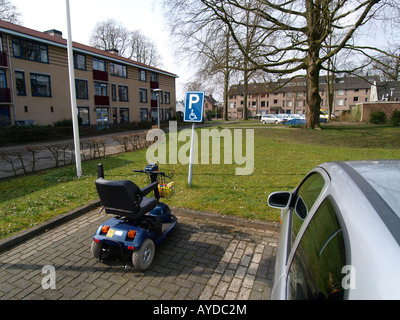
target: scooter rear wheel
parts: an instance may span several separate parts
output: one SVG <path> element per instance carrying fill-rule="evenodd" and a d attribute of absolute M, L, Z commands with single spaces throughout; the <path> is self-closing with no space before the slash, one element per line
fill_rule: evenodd
<path fill-rule="evenodd" d="M 91 247 L 91 251 L 94 258 L 99 261 L 102 259 L 106 259 L 108 256 L 108 250 L 102 247 L 103 246 L 99 243 L 94 242 L 96 241 L 92 241 Z"/>
<path fill-rule="evenodd" d="M 145 270 L 149 268 L 153 261 L 155 254 L 155 245 L 153 241 L 151 239 L 147 238 L 142 244 L 141 248 L 137 251 L 133 251 L 132 256 L 132 264 L 135 269 L 140 270 Z"/>

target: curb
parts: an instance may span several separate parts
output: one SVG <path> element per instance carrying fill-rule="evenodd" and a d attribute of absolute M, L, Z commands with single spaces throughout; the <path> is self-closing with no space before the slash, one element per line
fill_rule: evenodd
<path fill-rule="evenodd" d="M 66 213 L 51 219 L 39 225 L 23 231 L 0 241 L 0 253 L 12 248 L 23 242 L 28 240 L 36 236 L 44 233 L 67 222 L 72 220 L 101 206 L 101 201 L 98 199 Z M 220 214 L 184 209 L 179 209 L 171 207 L 175 215 L 190 218 L 196 220 L 205 220 L 211 222 L 217 222 L 232 225 L 239 227 L 252 228 L 271 231 L 279 233 L 280 227 L 279 223 L 268 222 L 252 220 L 247 220 L 242 218 L 220 215 Z"/>
<path fill-rule="evenodd" d="M 280 232 L 280 223 L 262 221 L 254 220 L 248 220 L 232 216 L 226 216 L 215 213 L 211 213 L 207 212 L 190 210 L 186 209 L 180 209 L 171 207 L 171 210 L 173 210 L 175 215 L 180 216 L 192 218 L 192 219 L 205 220 L 212 222 L 227 223 L 225 224 L 233 225 L 238 227 L 251 228 L 271 231 L 274 232 Z"/>

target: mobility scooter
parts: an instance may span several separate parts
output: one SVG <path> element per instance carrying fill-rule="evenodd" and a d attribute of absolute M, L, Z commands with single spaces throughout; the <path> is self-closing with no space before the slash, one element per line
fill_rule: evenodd
<path fill-rule="evenodd" d="M 128 180 L 112 181 L 104 179 L 104 173 L 103 164 L 98 164 L 98 177 L 95 183 L 102 205 L 100 212 L 104 211 L 115 216 L 99 226 L 93 238 L 91 249 L 93 256 L 100 262 L 110 254 L 116 253 L 122 256 L 124 267 L 126 267 L 126 258 L 131 256 L 132 265 L 135 269 L 144 270 L 150 267 L 155 255 L 155 247 L 164 241 L 166 237 L 177 225 L 177 219 L 166 204 L 159 201 L 161 197 L 166 197 L 171 194 L 174 182 L 166 184 L 164 179 L 171 178 L 159 170 L 157 164 L 150 164 L 143 170 L 132 170 L 149 175 L 151 183 L 147 186 L 141 189 L 134 183 Z M 155 197 L 146 197 L 153 191 Z"/>

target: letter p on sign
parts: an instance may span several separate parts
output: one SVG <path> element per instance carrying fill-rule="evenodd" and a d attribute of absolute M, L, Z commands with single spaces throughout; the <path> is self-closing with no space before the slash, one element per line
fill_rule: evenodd
<path fill-rule="evenodd" d="M 191 122 L 193 123 L 198 122 L 202 122 L 203 120 L 204 104 L 205 92 L 188 92 L 186 93 L 185 104 L 185 108 L 184 121 L 187 122 Z"/>
<path fill-rule="evenodd" d="M 189 96 L 189 109 L 192 109 L 193 108 L 193 104 L 197 104 L 199 102 L 200 98 L 200 96 L 198 95 L 193 95 L 195 94 Z"/>

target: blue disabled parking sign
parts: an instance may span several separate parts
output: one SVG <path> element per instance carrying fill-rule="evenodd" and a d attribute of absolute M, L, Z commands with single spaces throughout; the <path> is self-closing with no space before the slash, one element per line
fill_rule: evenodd
<path fill-rule="evenodd" d="M 187 122 L 193 122 L 191 123 L 199 122 L 199 123 L 203 121 L 204 105 L 205 92 L 186 92 L 185 105 L 184 121 Z"/>

